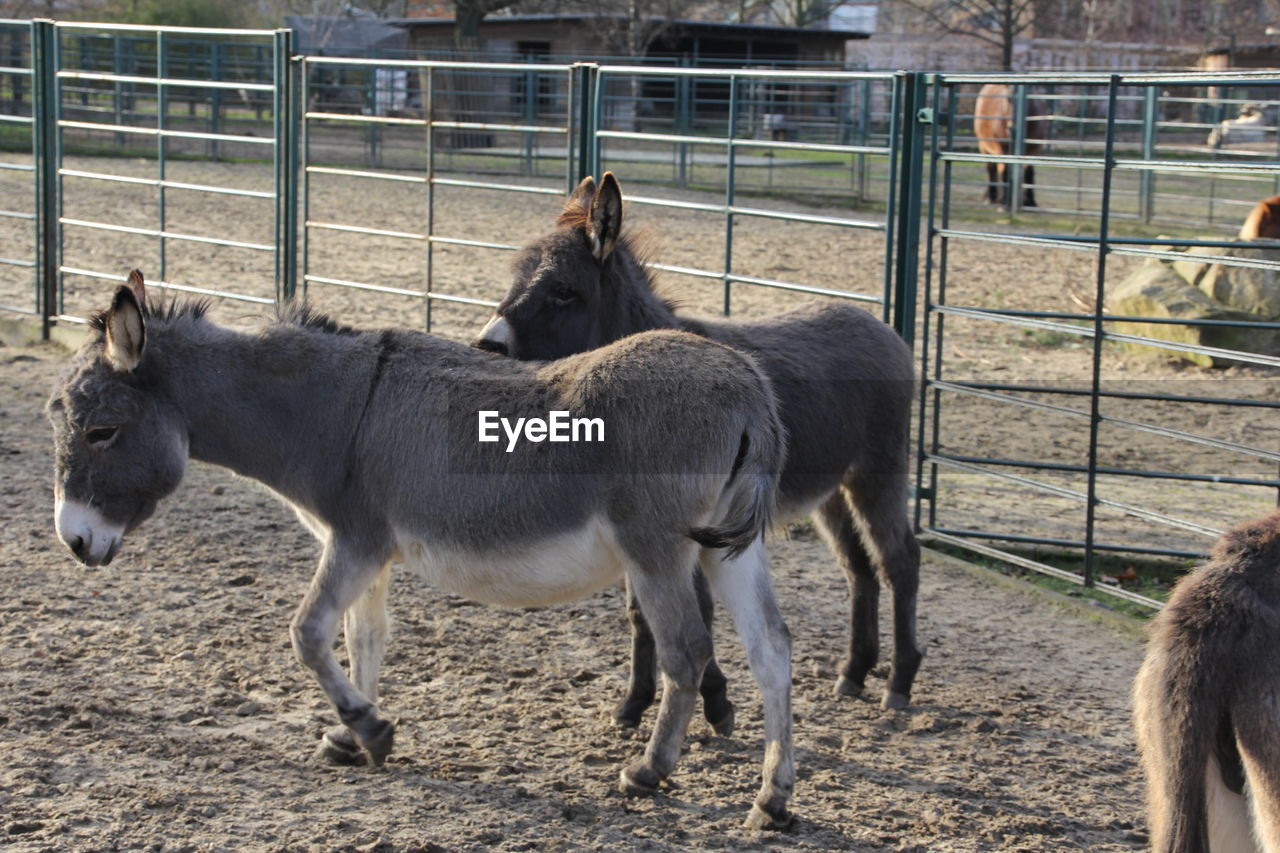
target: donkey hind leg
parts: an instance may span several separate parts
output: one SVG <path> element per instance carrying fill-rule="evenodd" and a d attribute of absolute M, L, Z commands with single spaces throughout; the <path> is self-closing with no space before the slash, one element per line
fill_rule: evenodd
<path fill-rule="evenodd" d="M 374 703 L 356 688 L 341 667 L 333 651 L 339 615 L 347 611 L 383 573 L 386 561 L 354 555 L 331 539 L 325 546 L 318 568 L 290 626 L 291 639 L 298 658 L 311 670 L 345 726 L 352 731 L 375 765 L 381 766 L 392 749 L 395 725 L 378 717 Z M 362 662 L 358 668 L 362 677 L 377 678 Z"/>
<path fill-rule="evenodd" d="M 1238 699 L 1239 705 L 1249 705 L 1249 710 L 1233 715 L 1239 750 L 1247 781 L 1246 786 L 1257 848 L 1264 853 L 1280 853 L 1280 719 L 1275 714 L 1275 709 L 1280 703 L 1280 692 L 1269 684 Z"/>
<path fill-rule="evenodd" d="M 889 586 L 892 595 L 894 647 L 892 667 L 881 705 L 887 709 L 901 709 L 909 703 L 912 686 L 924 653 L 917 646 L 916 623 L 920 560 L 919 544 L 910 529 L 906 512 L 907 480 L 905 469 L 895 472 L 871 474 L 847 473 L 842 491 L 847 500 L 858 535 L 880 578 Z"/>
<path fill-rule="evenodd" d="M 371 585 L 347 610 L 344 617 L 344 633 L 352 680 L 359 691 L 374 704 L 378 699 L 378 678 L 388 633 L 386 600 L 390 577 L 390 564 L 386 564 Z M 357 743 L 354 734 L 346 726 L 336 726 L 326 732 L 317 748 L 317 756 L 337 765 L 359 765 L 365 763 L 365 755 Z"/>
<path fill-rule="evenodd" d="M 1217 760 L 1211 756 L 1205 770 L 1205 804 L 1209 841 L 1209 850 L 1213 853 L 1258 853 L 1254 842 L 1248 804 L 1244 795 L 1231 790 L 1224 784 L 1221 768 Z"/>
<path fill-rule="evenodd" d="M 619 787 L 626 795 L 652 794 L 674 769 L 696 703 L 698 687 L 704 669 L 712 654 L 712 639 L 700 615 L 690 573 L 682 571 L 662 573 L 647 566 L 633 566 L 627 570 L 631 587 L 647 617 L 652 631 L 658 665 L 663 677 L 663 693 L 653 731 L 643 756 L 622 770 Z"/>
<path fill-rule="evenodd" d="M 748 663 L 762 695 L 765 733 L 765 753 L 762 772 L 762 786 L 746 822 L 747 827 L 761 829 L 786 829 L 793 819 L 787 807 L 794 787 L 795 773 L 792 739 L 791 678 L 791 638 L 772 591 L 764 542 L 760 539 L 738 557 L 721 560 L 721 554 L 702 551 L 701 563 L 713 590 L 724 606 L 730 610 L 746 652 Z"/>
<path fill-rule="evenodd" d="M 852 513 L 843 492 L 837 490 L 819 507 L 815 518 L 819 532 L 835 555 L 847 578 L 851 596 L 850 609 L 849 653 L 835 687 L 836 694 L 853 697 L 860 695 L 865 687 L 865 678 L 879 659 L 879 601 L 880 585 L 866 549 L 862 545 L 854 525 Z"/>
<path fill-rule="evenodd" d="M 626 693 L 615 709 L 614 719 L 621 727 L 632 728 L 638 727 L 644 713 L 654 700 L 656 691 L 654 677 L 656 667 L 653 636 L 632 588 L 630 580 L 626 580 L 627 612 L 632 631 L 632 649 L 630 678 Z M 705 668 L 700 687 L 705 717 L 716 733 L 727 737 L 732 733 L 735 717 L 735 709 L 726 692 L 727 681 L 713 656 Z M 703 619 L 709 631 L 712 627 L 714 606 L 705 578 L 695 567 L 694 582 Z"/>

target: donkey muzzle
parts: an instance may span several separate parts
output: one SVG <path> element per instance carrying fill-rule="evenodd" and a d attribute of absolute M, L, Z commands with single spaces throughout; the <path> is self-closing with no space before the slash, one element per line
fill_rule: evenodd
<path fill-rule="evenodd" d="M 80 502 L 58 498 L 55 502 L 55 528 L 60 539 L 79 561 L 89 566 L 103 566 L 109 564 L 123 543 L 124 527 L 107 521 L 96 509 Z"/>
<path fill-rule="evenodd" d="M 475 348 L 505 356 L 509 355 L 513 336 L 510 325 L 504 317 L 495 314 L 486 324 L 471 345 Z"/>

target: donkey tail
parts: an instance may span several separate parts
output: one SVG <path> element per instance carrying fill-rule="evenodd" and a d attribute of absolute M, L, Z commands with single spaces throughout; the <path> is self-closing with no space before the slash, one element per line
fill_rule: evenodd
<path fill-rule="evenodd" d="M 771 527 L 777 496 L 777 483 L 785 458 L 785 433 L 778 415 L 772 388 L 758 371 L 759 387 L 766 403 L 753 409 L 741 435 L 738 449 L 724 493 L 728 500 L 724 516 L 717 525 L 696 528 L 690 531 L 690 537 L 704 547 L 726 550 L 728 557 L 739 556 L 760 536 Z"/>
<path fill-rule="evenodd" d="M 1219 812 L 1234 795 L 1240 795 L 1244 780 L 1235 734 L 1222 685 L 1216 678 L 1230 664 L 1215 657 L 1213 648 L 1196 648 L 1197 643 L 1169 619 L 1156 628 L 1148 654 L 1134 685 L 1135 725 L 1148 781 L 1148 800 L 1153 853 L 1209 853 L 1212 826 L 1221 822 Z"/>

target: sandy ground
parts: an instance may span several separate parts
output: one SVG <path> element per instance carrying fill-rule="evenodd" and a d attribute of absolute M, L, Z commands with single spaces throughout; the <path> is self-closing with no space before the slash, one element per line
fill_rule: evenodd
<path fill-rule="evenodd" d="M 836 699 L 830 691 L 844 642 L 845 584 L 821 545 L 804 530 L 774 546 L 778 595 L 794 635 L 798 826 L 785 837 L 739 828 L 757 785 L 762 737 L 758 700 L 730 627 L 721 624 L 719 649 L 739 705 L 739 732 L 721 739 L 697 722 L 669 790 L 650 800 L 626 800 L 614 790 L 617 771 L 643 743 L 614 729 L 608 715 L 622 688 L 627 648 L 620 593 L 612 589 L 581 603 L 527 612 L 486 608 L 431 591 L 410 574 L 397 574 L 392 598 L 396 630 L 383 676 L 385 710 L 402 719 L 396 751 L 383 771 L 321 767 L 308 757 L 333 713 L 289 646 L 286 625 L 308 579 L 318 548 L 285 508 L 255 485 L 201 464 L 108 569 L 81 568 L 53 537 L 49 430 L 40 410 L 64 353 L 50 347 L 0 348 L 0 447 L 4 468 L 0 645 L 0 844 L 15 850 L 590 850 L 651 849 L 946 851 L 1133 850 L 1145 838 L 1126 695 L 1141 654 L 1138 638 L 931 558 L 924 568 L 919 627 L 927 653 L 910 710 L 884 713 L 870 700 Z"/>
<path fill-rule="evenodd" d="M 53 538 L 49 427 L 39 412 L 63 352 L 0 347 L 0 456 L 4 464 L 0 568 L 9 594 L 0 599 L 0 738 L 9 760 L 0 771 L 0 842 L 21 850 L 402 850 L 763 849 L 939 851 L 1128 850 L 1145 839 L 1127 708 L 1127 689 L 1140 657 L 1139 640 L 933 559 L 924 568 L 920 630 L 928 651 L 910 710 L 887 714 L 871 701 L 836 700 L 830 692 L 844 643 L 846 589 L 824 548 L 804 531 L 774 547 L 778 591 L 796 640 L 797 829 L 786 836 L 756 835 L 738 827 L 759 782 L 760 703 L 727 625 L 719 645 L 741 707 L 734 737 L 717 738 L 697 724 L 671 788 L 653 800 L 627 801 L 613 790 L 618 769 L 644 742 L 614 730 L 608 715 L 622 688 L 627 641 L 618 591 L 579 604 L 530 612 L 487 609 L 435 593 L 410 575 L 397 577 L 393 602 L 398 629 L 384 672 L 384 708 L 402 719 L 396 752 L 383 772 L 318 767 L 308 756 L 333 713 L 289 646 L 286 625 L 310 575 L 317 548 L 287 511 L 258 487 L 194 464 L 185 484 L 107 570 L 81 569 Z M 743 218 L 735 229 L 735 272 L 863 291 L 877 291 L 884 243 L 877 234 Z M 949 300 L 964 304 L 1073 310 L 1070 292 L 1093 280 L 1094 258 L 955 242 L 949 259 Z M 1082 342 L 956 322 L 947 326 L 947 378 L 1077 383 L 1088 376 L 1089 351 Z M 1083 462 L 1079 422 L 973 404 L 946 408 L 940 436 L 949 453 L 1007 451 L 1010 457 Z M 950 473 L 942 480 L 939 525 L 1074 534 L 1084 517 L 1079 503 Z M 435 217 L 441 234 L 520 244 L 550 227 L 554 198 L 441 189 Z M 315 231 L 311 273 L 422 290 L 424 254 L 421 242 Z M 421 187 L 317 180 L 310 218 L 402 231 L 421 230 L 425 216 Z M 1276 399 L 1276 377 L 1260 370 L 1190 371 L 1107 349 L 1103 376 L 1118 387 Z M 1115 481 L 1106 496 L 1149 503 L 1214 525 L 1266 511 L 1275 494 L 1220 485 Z M 270 297 L 271 257 L 252 249 L 170 242 L 165 279 Z M 272 241 L 269 203 L 170 191 L 167 229 L 255 243 Z M 1104 432 L 1104 464 L 1274 477 L 1274 463 Z M 717 269 L 723 262 L 723 218 L 634 205 L 628 216 L 654 231 L 661 261 Z M 68 226 L 65 264 L 120 274 L 135 265 L 160 278 L 155 238 Z M 1265 409 L 1173 409 L 1145 403 L 1139 413 L 1158 422 L 1264 447 L 1280 446 L 1280 429 Z M 67 217 L 155 227 L 155 189 L 68 178 Z M 506 255 L 440 244 L 433 257 L 437 290 L 495 300 L 506 290 Z M 311 301 L 352 325 L 422 325 L 422 300 L 313 285 Z M 1103 508 L 1106 537 L 1193 547 L 1208 541 Z M 228 164 L 174 164 L 172 179 L 263 189 L 261 170 Z M 488 313 L 482 308 L 437 305 L 433 328 L 454 338 L 472 335 Z M 718 310 L 721 286 L 668 274 L 665 285 L 696 310 Z M 83 314 L 105 305 L 108 283 L 69 275 L 67 312 Z M 739 286 L 734 311 L 749 316 L 778 309 L 795 295 Z M 26 271 L 0 270 L 0 302 L 24 299 Z M 262 316 L 257 306 L 219 301 L 214 316 L 231 323 Z M 150 163 L 112 163 L 114 170 L 147 175 Z M 1064 472 L 1054 482 L 1079 489 L 1081 478 Z"/>

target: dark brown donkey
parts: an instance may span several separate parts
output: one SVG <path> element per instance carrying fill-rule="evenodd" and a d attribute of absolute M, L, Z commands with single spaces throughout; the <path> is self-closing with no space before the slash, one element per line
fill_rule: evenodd
<path fill-rule="evenodd" d="M 987 83 L 981 88 L 975 102 L 974 131 L 980 153 L 1002 157 L 1012 153 L 1014 112 L 1013 87 L 1006 84 Z M 991 161 L 986 164 L 988 176 L 986 200 L 997 205 L 1010 203 L 1008 164 L 1000 161 Z M 1023 154 L 1034 155 L 1040 152 L 1041 142 L 1047 133 L 1046 122 L 1042 120 L 1024 120 Z M 1026 163 L 1022 173 L 1022 207 L 1035 207 L 1034 182 L 1034 166 Z"/>
<path fill-rule="evenodd" d="M 1253 853 L 1280 853 L 1280 601 L 1280 511 L 1230 530 L 1215 544 L 1211 561 L 1180 581 L 1164 610 L 1154 620 L 1148 652 L 1134 686 L 1135 727 L 1147 781 L 1152 850 L 1156 853 Z"/>
<path fill-rule="evenodd" d="M 622 194 L 614 175 L 606 172 L 598 190 L 592 177 L 585 179 L 568 199 L 555 230 L 527 245 L 516 258 L 512 287 L 473 345 L 520 359 L 552 359 L 599 347 L 633 333 L 660 328 L 684 329 L 750 353 L 774 385 L 788 438 L 786 464 L 780 481 L 779 511 L 783 521 L 814 513 L 815 522 L 846 574 L 852 592 L 850 650 L 835 689 L 842 695 L 858 695 L 879 654 L 878 603 L 880 578 L 893 593 L 894 657 L 882 704 L 889 708 L 905 707 L 922 655 L 915 638 L 920 549 L 907 521 L 908 471 L 908 426 L 914 378 L 911 350 L 894 331 L 871 314 L 844 301 L 811 302 L 779 315 L 749 322 L 690 318 L 676 313 L 671 303 L 654 293 L 653 283 L 626 234 L 622 234 Z M 634 630 L 632 681 L 614 716 L 623 725 L 636 725 L 654 697 L 652 638 L 633 596 L 628 608 Z M 701 684 L 706 719 L 723 734 L 732 729 L 733 706 L 725 696 L 723 676 L 712 660 Z M 710 619 L 710 602 L 704 597 L 704 611 Z"/>

